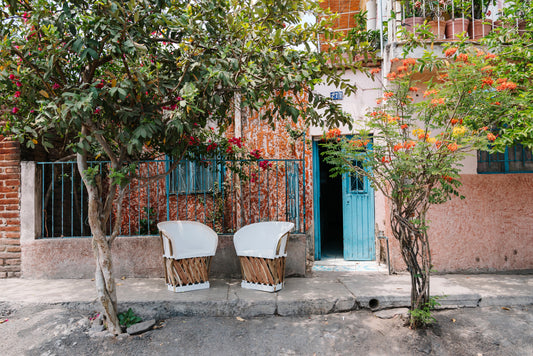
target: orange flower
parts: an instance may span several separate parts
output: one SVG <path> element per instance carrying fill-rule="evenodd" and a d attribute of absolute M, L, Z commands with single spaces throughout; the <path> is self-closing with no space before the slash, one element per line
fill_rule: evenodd
<path fill-rule="evenodd" d="M 396 144 L 393 149 L 395 152 L 400 151 L 398 150 L 403 149 L 403 144 Z"/>
<path fill-rule="evenodd" d="M 404 66 L 415 65 L 416 63 L 416 59 L 414 58 L 408 58 L 404 60 L 403 59 L 402 65 Z"/>
<path fill-rule="evenodd" d="M 495 141 L 497 136 L 492 133 L 488 132 L 490 133 L 487 133 L 487 139 L 492 142 Z"/>
<path fill-rule="evenodd" d="M 452 152 L 456 151 L 459 147 L 456 143 L 451 143 L 447 145 L 448 150 L 452 151 Z"/>
<path fill-rule="evenodd" d="M 498 84 L 501 84 L 507 82 L 507 78 L 498 78 L 497 81 Z"/>
<path fill-rule="evenodd" d="M 446 57 L 450 57 L 454 55 L 457 51 L 458 48 L 456 47 L 451 47 L 447 49 L 444 54 L 445 54 Z"/>
<path fill-rule="evenodd" d="M 454 118 L 453 117 L 450 121 L 451 125 L 456 125 L 459 121 L 458 119 Z"/>
<path fill-rule="evenodd" d="M 486 78 L 482 78 L 482 88 L 486 85 L 490 86 L 494 83 L 493 79 L 489 77 L 484 77 Z"/>
<path fill-rule="evenodd" d="M 436 98 L 431 100 L 431 104 L 434 106 L 441 105 L 445 103 L 445 99 L 443 98 Z"/>
<path fill-rule="evenodd" d="M 406 66 L 399 66 L 397 69 L 398 73 L 400 73 L 404 71 L 407 71 L 408 69 L 408 67 Z"/>
<path fill-rule="evenodd" d="M 393 63 L 400 61 L 399 60 L 399 58 L 394 58 L 390 60 L 392 64 Z"/>
<path fill-rule="evenodd" d="M 391 160 L 386 157 L 384 155 L 381 160 L 382 163 L 389 163 L 390 161 Z"/>
<path fill-rule="evenodd" d="M 443 174 L 442 179 L 448 181 L 448 182 L 452 182 L 453 180 L 453 178 L 449 176 L 445 175 L 444 176 Z"/>
<path fill-rule="evenodd" d="M 502 104 L 499 102 L 492 102 L 491 105 L 501 106 L 500 105 Z"/>
<path fill-rule="evenodd" d="M 416 146 L 416 142 L 411 140 L 412 141 L 408 141 L 404 143 L 404 147 L 405 149 L 409 149 L 415 146 Z"/>
<path fill-rule="evenodd" d="M 373 75 L 378 73 L 382 70 L 379 68 L 374 68 L 370 70 L 370 74 Z"/>
<path fill-rule="evenodd" d="M 492 69 L 493 67 L 489 65 L 485 66 L 480 69 L 480 71 L 485 72 L 485 71 L 492 72 Z"/>
<path fill-rule="evenodd" d="M 401 119 L 397 116 L 394 117 L 389 117 L 388 120 L 389 123 L 393 123 Z"/>
<path fill-rule="evenodd" d="M 468 55 L 464 53 L 461 53 L 457 55 L 457 57 L 456 61 L 460 61 L 467 62 L 468 60 Z"/>
<path fill-rule="evenodd" d="M 384 98 L 387 99 L 391 98 L 394 94 L 393 92 L 384 92 Z"/>
<path fill-rule="evenodd" d="M 486 61 L 487 60 L 491 59 L 496 58 L 496 55 L 492 53 L 488 53 L 485 57 Z"/>
<path fill-rule="evenodd" d="M 402 129 L 404 130 L 408 128 L 408 125 L 406 124 L 402 124 L 401 126 L 401 130 Z"/>
<path fill-rule="evenodd" d="M 411 87 L 410 86 L 409 91 L 415 92 L 418 92 L 419 89 L 416 87 Z"/>
<path fill-rule="evenodd" d="M 442 143 L 443 142 L 439 140 L 438 139 L 435 143 L 437 149 L 439 149 L 441 147 Z"/>
<path fill-rule="evenodd" d="M 510 82 L 505 82 L 496 87 L 496 89 L 499 91 L 508 90 L 512 90 L 516 89 L 517 85 L 516 83 Z"/>
<path fill-rule="evenodd" d="M 444 81 L 448 78 L 448 73 L 444 73 L 440 75 L 439 76 L 439 80 Z"/>
<path fill-rule="evenodd" d="M 430 95 L 436 94 L 438 91 L 436 89 L 432 89 L 428 91 L 427 91 L 424 92 L 423 96 L 424 98 Z"/>
<path fill-rule="evenodd" d="M 336 128 L 332 128 L 334 129 L 330 129 L 326 134 L 326 139 L 329 139 L 337 137 L 341 135 L 341 133 L 340 129 Z"/>
<path fill-rule="evenodd" d="M 391 81 L 395 79 L 396 79 L 397 75 L 396 72 L 392 72 L 388 73 L 386 77 L 387 77 L 387 79 Z"/>
<path fill-rule="evenodd" d="M 376 99 L 377 106 L 378 105 L 380 105 L 382 103 L 383 99 L 381 98 L 380 98 Z"/>
<path fill-rule="evenodd" d="M 412 96 L 408 95 L 406 95 L 406 99 L 413 101 L 414 100 Z"/>

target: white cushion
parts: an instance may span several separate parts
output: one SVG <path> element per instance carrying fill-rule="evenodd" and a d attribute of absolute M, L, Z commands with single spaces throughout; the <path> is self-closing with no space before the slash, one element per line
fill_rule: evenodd
<path fill-rule="evenodd" d="M 251 224 L 243 227 L 234 233 L 234 245 L 238 256 L 248 256 L 266 258 L 275 258 L 281 256 L 285 256 L 287 238 L 286 234 L 294 228 L 294 224 L 290 222 L 270 221 Z M 276 253 L 278 242 L 282 237 L 279 256 Z"/>
<path fill-rule="evenodd" d="M 189 221 L 167 221 L 158 223 L 158 229 L 172 240 L 172 256 L 170 253 L 169 244 L 167 239 L 163 236 L 164 256 L 168 258 L 180 259 L 215 255 L 216 250 L 218 243 L 218 234 L 208 226 L 199 222 Z"/>

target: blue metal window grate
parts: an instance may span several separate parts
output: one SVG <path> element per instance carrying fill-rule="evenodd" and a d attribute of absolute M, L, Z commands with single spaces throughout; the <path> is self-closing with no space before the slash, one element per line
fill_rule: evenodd
<path fill-rule="evenodd" d="M 128 186 L 122 207 L 121 236 L 157 235 L 157 222 L 169 220 L 196 220 L 211 226 L 219 233 L 230 233 L 249 223 L 271 220 L 288 221 L 295 223 L 295 232 L 303 232 L 305 228 L 306 207 L 305 186 L 305 161 L 301 159 L 274 159 L 268 160 L 234 162 L 221 160 L 196 162 L 183 161 L 174 172 L 161 179 L 152 181 L 134 180 Z M 78 171 L 76 162 L 37 162 L 37 182 L 39 189 L 39 205 L 42 238 L 89 237 L 88 213 L 87 193 Z M 137 168 L 137 176 L 146 178 L 164 173 L 170 166 L 171 160 L 141 161 Z M 109 172 L 109 162 L 90 162 L 90 166 L 98 168 L 100 174 L 105 177 Z M 235 164 L 242 165 L 243 171 L 238 173 L 228 167 Z M 105 232 L 110 233 L 115 214 L 114 210 Z"/>
<path fill-rule="evenodd" d="M 477 158 L 478 156 L 477 172 L 481 174 L 498 173 L 502 174 L 509 173 L 533 173 L 533 155 L 532 151 L 519 144 L 507 147 L 504 152 L 498 153 L 492 153 L 485 151 L 478 151 Z"/>

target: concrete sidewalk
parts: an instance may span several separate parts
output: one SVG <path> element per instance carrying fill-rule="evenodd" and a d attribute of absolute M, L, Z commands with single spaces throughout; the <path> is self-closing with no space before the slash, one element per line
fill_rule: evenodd
<path fill-rule="evenodd" d="M 263 315 L 296 315 L 323 314 L 368 308 L 374 310 L 398 307 L 408 307 L 410 298 L 410 280 L 408 274 L 390 275 L 384 273 L 338 272 L 314 272 L 311 278 L 288 278 L 283 289 L 276 293 L 271 293 L 242 289 L 239 280 L 211 279 L 211 289 L 180 293 L 168 292 L 163 279 L 131 279 L 117 280 L 117 291 L 120 311 L 131 307 L 141 317 L 161 319 L 177 316 L 234 316 L 249 317 Z M 533 304 L 533 275 L 480 274 L 476 275 L 436 275 L 431 278 L 431 295 L 443 297 L 439 301 L 444 308 L 490 306 L 516 306 Z M 96 294 L 94 282 L 86 279 L 51 280 L 1 279 L 0 284 L 0 308 L 12 308 L 61 305 L 89 312 L 97 309 Z"/>

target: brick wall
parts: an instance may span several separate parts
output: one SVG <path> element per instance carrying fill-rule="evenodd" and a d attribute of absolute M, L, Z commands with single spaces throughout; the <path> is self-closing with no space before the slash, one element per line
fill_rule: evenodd
<path fill-rule="evenodd" d="M 20 145 L 0 135 L 0 278 L 19 277 L 21 273 L 20 218 L 20 160 L 21 156 L 20 151 Z"/>

